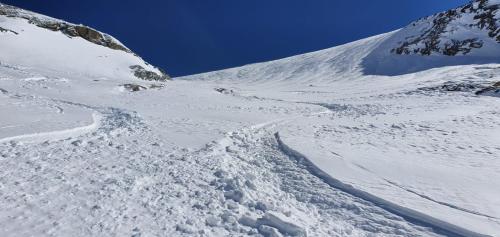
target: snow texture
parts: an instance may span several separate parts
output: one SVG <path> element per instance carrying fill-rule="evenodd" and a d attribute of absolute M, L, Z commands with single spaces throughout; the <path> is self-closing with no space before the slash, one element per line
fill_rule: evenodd
<path fill-rule="evenodd" d="M 404 29 L 324 50 L 273 61 L 175 79 L 167 82 L 139 81 L 130 69 L 131 65 L 150 66 L 134 55 L 35 26 L 25 19 L 0 16 L 0 36 L 0 187 L 0 236 L 500 236 L 500 108 L 499 97 L 500 65 L 495 56 L 478 64 L 477 58 L 490 57 L 482 54 L 449 57 L 390 54 L 394 36 L 405 33 Z M 386 62 L 410 57 L 427 65 L 419 68 L 410 63 L 386 68 L 373 62 L 373 55 L 384 55 Z M 491 0 L 487 4 L 499 4 Z"/>

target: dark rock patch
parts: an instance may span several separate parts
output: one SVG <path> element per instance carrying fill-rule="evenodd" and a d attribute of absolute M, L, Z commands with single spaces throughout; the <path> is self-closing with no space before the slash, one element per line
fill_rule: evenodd
<path fill-rule="evenodd" d="M 128 91 L 133 92 L 141 91 L 149 89 L 161 89 L 165 87 L 165 85 L 163 84 L 153 84 L 146 86 L 147 85 L 142 85 L 127 83 L 129 84 L 125 84 L 121 86 Z"/>
<path fill-rule="evenodd" d="M 222 94 L 232 94 L 235 92 L 231 89 L 221 88 L 214 88 L 214 90 Z"/>
<path fill-rule="evenodd" d="M 0 4 L 0 14 L 9 17 L 14 17 L 26 19 L 30 23 L 42 28 L 61 32 L 69 37 L 79 37 L 84 39 L 95 44 L 101 45 L 112 49 L 119 50 L 131 53 L 131 50 L 130 50 L 118 42 L 112 37 L 108 35 L 86 26 L 80 25 L 76 25 L 64 22 L 56 19 L 39 17 L 35 14 L 31 14 L 28 12 L 13 6 L 6 5 L 4 4 Z"/>
<path fill-rule="evenodd" d="M 487 31 L 487 35 L 492 38 L 498 43 L 500 43 L 500 22 L 496 15 L 499 8 L 499 4 L 489 4 L 487 0 L 475 0 L 460 8 L 449 10 L 423 19 L 412 24 L 412 26 L 423 24 L 430 19 L 432 19 L 432 26 L 426 30 L 419 36 L 407 38 L 405 42 L 399 42 L 399 46 L 391 50 L 392 53 L 403 55 L 417 54 L 427 56 L 434 53 L 448 56 L 463 55 L 469 54 L 473 49 L 482 47 L 484 43 L 482 40 L 475 38 L 453 39 L 449 42 L 444 43 L 443 47 L 440 46 L 443 40 L 442 35 L 448 32 L 448 27 L 450 23 L 460 18 L 465 14 L 473 14 L 474 21 L 469 24 L 468 27 Z"/>
<path fill-rule="evenodd" d="M 500 82 L 497 82 L 490 86 L 489 86 L 477 91 L 475 94 L 478 95 L 482 95 L 491 96 L 500 97 Z"/>
<path fill-rule="evenodd" d="M 18 33 L 12 30 L 7 29 L 0 27 L 0 32 L 3 32 L 12 33 L 16 35 L 18 35 Z"/>
<path fill-rule="evenodd" d="M 141 85 L 133 84 L 124 84 L 123 87 L 127 90 L 131 92 L 135 92 L 145 90 L 148 88 L 146 87 Z"/>
<path fill-rule="evenodd" d="M 146 69 L 139 65 L 133 65 L 129 67 L 131 68 L 134 74 L 134 76 L 135 76 L 140 79 L 151 81 L 165 81 L 170 80 L 170 76 L 160 69 L 159 69 L 161 73 L 159 74 L 156 73 L 151 71 L 146 70 Z"/>
<path fill-rule="evenodd" d="M 486 87 L 486 85 L 470 81 L 464 81 L 460 82 L 448 81 L 441 85 L 436 86 L 424 87 L 417 88 L 415 91 L 411 91 L 406 94 L 425 93 L 436 93 L 436 92 L 440 93 L 459 92 L 466 92 L 473 93 L 478 90 L 480 90 Z"/>
<path fill-rule="evenodd" d="M 438 92 L 438 93 L 461 92 L 467 92 L 471 94 L 487 96 L 495 96 L 500 97 L 500 81 L 492 84 L 479 83 L 470 81 L 466 81 L 458 82 L 449 81 L 442 85 L 430 87 L 423 87 L 419 88 L 415 91 L 408 92 L 407 94 L 422 93 L 434 93 Z"/>

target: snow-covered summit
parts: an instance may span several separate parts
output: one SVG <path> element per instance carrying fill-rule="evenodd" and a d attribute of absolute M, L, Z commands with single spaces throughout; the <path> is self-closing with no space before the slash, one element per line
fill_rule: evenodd
<path fill-rule="evenodd" d="M 69 23 L 64 21 L 0 3 L 0 52 L 0 62 L 3 64 L 37 68 L 37 69 L 86 74 L 95 77 L 120 78 L 137 78 L 148 80 L 162 81 L 169 79 L 168 75 L 161 70 L 147 63 L 115 38 L 109 35 L 86 26 Z"/>

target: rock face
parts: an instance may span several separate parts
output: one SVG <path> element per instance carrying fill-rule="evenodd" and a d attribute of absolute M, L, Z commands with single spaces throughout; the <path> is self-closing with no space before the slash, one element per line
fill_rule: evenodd
<path fill-rule="evenodd" d="M 475 0 L 464 6 L 431 16 L 420 20 L 403 29 L 409 32 L 414 32 L 418 33 L 409 36 L 399 42 L 399 46 L 391 50 L 392 53 L 403 55 L 409 55 L 414 54 L 426 56 L 431 55 L 445 55 L 449 56 L 462 55 L 466 55 L 484 46 L 487 39 L 500 44 L 500 0 Z"/>
<path fill-rule="evenodd" d="M 89 27 L 84 26 L 80 25 L 73 25 L 62 22 L 50 22 L 40 21 L 37 19 L 31 19 L 30 22 L 40 27 L 48 29 L 54 31 L 59 31 L 70 37 L 80 37 L 86 40 L 95 44 L 101 45 L 112 49 L 126 51 L 124 52 L 132 53 L 129 49 L 117 42 L 111 37 L 107 34 L 103 34 Z"/>
<path fill-rule="evenodd" d="M 161 74 L 158 74 L 154 72 L 146 70 L 142 66 L 138 65 L 133 65 L 129 67 L 131 68 L 133 72 L 136 77 L 144 80 L 153 81 L 163 81 L 170 80 L 170 78 L 165 72 L 160 69 Z"/>
<path fill-rule="evenodd" d="M 90 42 L 107 47 L 113 49 L 120 50 L 131 53 L 131 51 L 115 39 L 109 35 L 99 32 L 96 30 L 86 26 L 72 24 L 59 20 L 28 12 L 28 11 L 23 10 L 16 7 L 3 4 L 0 4 L 0 14 L 8 17 L 12 17 L 23 18 L 29 21 L 30 23 L 42 28 L 48 29 L 54 31 L 59 31 L 68 36 L 69 37 L 80 37 Z"/>

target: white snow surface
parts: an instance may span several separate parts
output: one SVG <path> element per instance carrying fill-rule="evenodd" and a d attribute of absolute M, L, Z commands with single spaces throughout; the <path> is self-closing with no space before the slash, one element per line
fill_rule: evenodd
<path fill-rule="evenodd" d="M 478 64 L 462 59 L 460 64 L 436 65 L 410 73 L 413 64 L 396 65 L 402 69 L 390 76 L 367 72 L 387 70 L 376 65 L 369 56 L 383 54 L 384 46 L 398 31 L 377 36 L 329 49 L 274 61 L 181 78 L 166 83 L 141 81 L 133 78 L 127 70 L 130 63 L 143 62 L 132 55 L 35 27 L 22 20 L 0 17 L 0 26 L 20 33 L 0 32 L 0 168 L 0 236 L 467 236 L 500 236 L 500 97 L 475 95 L 474 90 L 500 81 L 500 61 Z M 444 91 L 442 85 L 451 84 L 473 85 L 472 90 Z M 150 89 L 130 93 L 122 87 L 126 83 L 138 84 Z M 383 59 L 393 62 L 404 56 L 392 55 Z"/>

